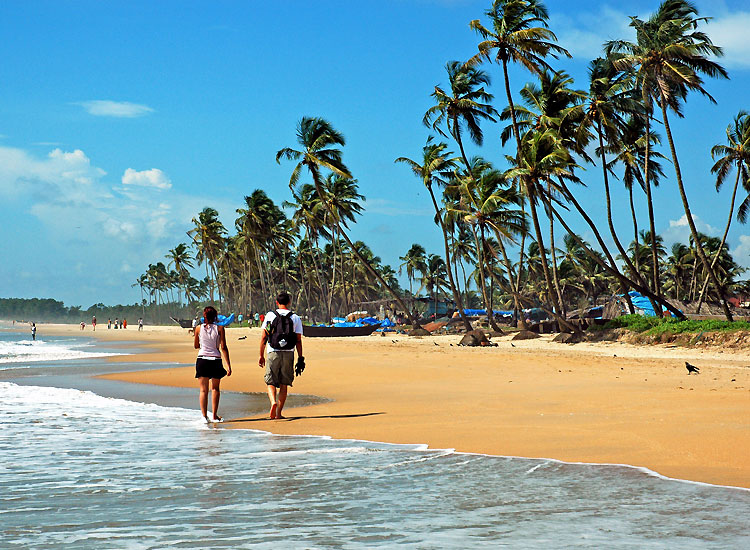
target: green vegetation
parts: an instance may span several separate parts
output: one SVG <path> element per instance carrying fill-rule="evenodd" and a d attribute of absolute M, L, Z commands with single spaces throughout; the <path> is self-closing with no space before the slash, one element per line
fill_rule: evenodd
<path fill-rule="evenodd" d="M 624 328 L 634 332 L 655 336 L 667 333 L 675 334 L 725 331 L 723 332 L 738 331 L 750 331 L 750 323 L 743 321 L 730 322 L 721 320 L 680 320 L 673 318 L 662 318 L 637 315 L 625 315 L 607 322 L 601 329 L 611 329 Z"/>

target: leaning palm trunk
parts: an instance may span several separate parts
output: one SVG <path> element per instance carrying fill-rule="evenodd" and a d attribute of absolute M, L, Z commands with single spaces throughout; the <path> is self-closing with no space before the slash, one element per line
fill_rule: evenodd
<path fill-rule="evenodd" d="M 500 329 L 494 320 L 494 314 L 491 303 L 488 296 L 486 287 L 485 262 L 485 247 L 484 228 L 480 226 L 481 241 L 474 228 L 472 226 L 472 231 L 474 235 L 477 248 L 478 260 L 477 265 L 481 291 L 486 310 L 488 323 L 492 328 L 494 330 L 499 332 Z"/>
<path fill-rule="evenodd" d="M 448 233 L 431 185 L 427 185 L 428 189 L 439 223 L 443 235 L 446 266 L 446 270 L 448 274 L 449 282 L 453 297 L 459 312 L 460 317 L 467 331 L 471 331 L 472 327 L 465 314 L 463 302 L 454 278 L 451 266 L 451 258 L 448 240 Z"/>
<path fill-rule="evenodd" d="M 666 100 L 663 90 L 661 90 L 661 106 L 665 131 L 667 136 L 676 176 L 679 191 L 682 201 L 688 224 L 695 242 L 696 251 L 707 273 L 708 277 L 717 290 L 724 314 L 729 322 L 733 321 L 732 315 L 725 298 L 725 289 L 716 276 L 712 267 L 708 260 L 698 237 L 698 232 L 694 222 L 683 183 L 679 164 L 668 118 L 666 107 Z"/>
<path fill-rule="evenodd" d="M 603 135 L 601 121 L 597 119 L 597 130 L 602 162 L 605 191 L 607 218 L 609 228 L 614 242 L 624 261 L 633 275 L 633 280 L 637 281 L 643 286 L 647 286 L 640 273 L 631 261 L 628 255 L 617 236 L 612 217 L 611 202 L 611 198 L 607 168 L 606 156 L 604 148 Z M 649 299 L 657 315 L 661 316 L 662 309 L 658 302 L 650 298 Z M 629 290 L 625 288 L 625 295 Z"/>
<path fill-rule="evenodd" d="M 409 318 L 413 327 L 418 328 L 421 326 L 413 313 L 400 296 L 396 293 L 379 273 L 375 270 L 354 245 L 347 234 L 342 229 L 340 223 L 336 219 L 330 207 L 324 197 L 320 182 L 320 175 L 316 166 L 310 164 L 309 169 L 312 174 L 314 183 L 318 197 L 329 215 L 334 221 L 336 227 L 355 255 L 366 268 L 378 281 L 394 298 L 399 305 L 405 312 Z"/>
<path fill-rule="evenodd" d="M 738 166 L 737 175 L 733 190 L 727 224 L 720 244 L 711 264 L 711 270 L 714 270 L 726 242 L 726 240 L 731 223 L 733 214 L 737 191 L 740 179 L 740 175 L 742 171 L 740 166 Z M 709 281 L 707 277 L 704 281 L 699 297 L 696 313 L 700 313 L 701 306 L 702 306 L 708 286 Z"/>
<path fill-rule="evenodd" d="M 501 236 L 497 231 L 496 236 L 506 270 L 512 297 L 514 301 L 514 314 L 518 324 L 520 324 L 522 330 L 528 330 L 528 326 L 523 315 L 523 310 L 520 297 L 520 275 L 516 276 L 509 258 Z"/>
<path fill-rule="evenodd" d="M 636 270 L 640 271 L 639 251 L 640 245 L 639 241 L 638 228 L 637 218 L 634 206 L 633 190 L 632 185 L 628 188 L 629 196 L 629 203 L 630 207 L 634 233 L 634 248 L 635 252 L 634 257 L 634 263 Z"/>
<path fill-rule="evenodd" d="M 524 182 L 529 198 L 529 204 L 536 236 L 537 242 L 540 252 L 540 258 L 546 286 L 546 292 L 549 303 L 553 306 L 554 311 L 561 313 L 562 309 L 555 294 L 545 250 L 541 229 L 534 200 L 533 200 L 529 182 L 524 177 Z M 570 324 L 569 328 L 574 328 Z"/>
<path fill-rule="evenodd" d="M 661 295 L 661 285 L 659 271 L 659 266 L 658 251 L 656 239 L 655 224 L 650 177 L 650 114 L 647 112 L 646 121 L 646 138 L 644 168 L 644 178 L 646 189 L 649 219 L 649 223 L 651 242 L 653 291 L 658 295 Z"/>
<path fill-rule="evenodd" d="M 558 300 L 561 307 L 562 308 L 559 313 L 563 316 L 566 314 L 558 274 L 555 250 L 554 225 L 554 216 L 549 212 L 550 236 L 550 258 L 552 265 L 552 272 L 554 285 Z M 551 183 L 549 180 L 547 189 L 548 195 L 551 195 Z"/>
<path fill-rule="evenodd" d="M 667 300 L 660 296 L 655 295 L 648 287 L 641 284 L 628 278 L 619 271 L 613 261 L 610 254 L 605 247 L 605 252 L 611 264 L 604 261 L 593 252 L 570 227 L 548 201 L 547 205 L 564 228 L 588 256 L 603 269 L 616 278 L 625 287 L 631 287 L 650 299 L 656 300 L 664 307 L 671 312 L 677 317 L 681 319 L 685 318 L 684 313 L 670 304 Z M 597 232 L 597 239 L 601 238 Z M 602 240 L 599 245 L 603 244 Z"/>

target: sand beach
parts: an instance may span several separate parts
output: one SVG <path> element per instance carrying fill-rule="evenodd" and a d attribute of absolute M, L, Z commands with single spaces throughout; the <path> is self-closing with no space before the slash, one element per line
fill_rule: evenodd
<path fill-rule="evenodd" d="M 512 343 L 508 336 L 493 339 L 500 345 L 492 348 L 457 348 L 458 336 L 411 337 L 389 334 L 382 336 L 304 339 L 307 368 L 289 393 L 310 394 L 330 400 L 311 406 L 285 409 L 286 420 L 268 421 L 262 415 L 227 419 L 224 428 L 254 428 L 278 434 L 317 435 L 404 444 L 420 444 L 472 453 L 554 459 L 569 462 L 626 464 L 646 468 L 668 477 L 722 485 L 750 488 L 750 355 L 747 351 L 671 347 L 662 345 L 638 346 L 621 343 L 585 343 L 570 345 L 552 343 L 549 337 Z M 114 331 L 100 327 L 95 333 L 87 328 L 84 334 L 114 343 L 122 340 L 124 353 L 133 343 L 148 353 L 110 357 L 109 361 L 165 363 L 169 368 L 105 375 L 110 379 L 137 383 L 195 388 L 192 337 L 178 327 L 148 327 L 142 332 L 132 329 Z M 265 394 L 262 371 L 257 365 L 259 329 L 228 329 L 228 341 L 234 374 L 222 382 L 223 391 Z M 46 334 L 82 335 L 78 326 L 46 325 L 39 328 Z M 685 360 L 701 367 L 701 375 L 687 375 Z"/>

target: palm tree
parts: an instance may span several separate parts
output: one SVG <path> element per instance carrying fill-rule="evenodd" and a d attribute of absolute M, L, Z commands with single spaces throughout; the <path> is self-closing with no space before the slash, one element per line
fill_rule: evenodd
<path fill-rule="evenodd" d="M 188 245 L 184 243 L 180 243 L 165 256 L 169 261 L 168 267 L 174 267 L 177 274 L 179 289 L 184 290 L 185 288 L 185 284 L 189 276 L 188 268 L 193 268 L 192 257 L 188 249 Z"/>
<path fill-rule="evenodd" d="M 435 254 L 430 254 L 425 264 L 421 280 L 421 288 L 425 288 L 430 296 L 433 297 L 435 318 L 437 319 L 438 305 L 439 297 L 441 288 L 445 286 L 447 271 L 446 264 L 443 258 Z"/>
<path fill-rule="evenodd" d="M 731 170 L 735 168 L 737 172 L 732 192 L 728 220 L 717 252 L 713 258 L 710 269 L 715 269 L 720 253 L 724 248 L 734 212 L 735 201 L 740 181 L 742 181 L 744 188 L 750 193 L 750 180 L 749 176 L 750 162 L 750 115 L 744 111 L 740 111 L 735 117 L 732 125 L 727 126 L 727 145 L 716 145 L 711 149 L 712 158 L 716 161 L 710 172 L 717 174 L 716 190 L 719 191 Z M 738 213 L 738 220 L 745 223 L 748 210 L 750 206 L 750 194 L 741 203 Z M 696 313 L 699 313 L 708 285 L 708 278 L 704 283 L 699 298 Z"/>
<path fill-rule="evenodd" d="M 480 157 L 472 161 L 471 176 L 459 178 L 456 182 L 460 198 L 458 204 L 451 207 L 451 214 L 461 218 L 470 228 L 474 236 L 477 253 L 477 279 L 485 304 L 490 324 L 497 330 L 491 306 L 491 296 L 485 287 L 486 273 L 485 268 L 489 269 L 492 260 L 486 256 L 488 232 L 493 232 L 497 238 L 497 247 L 501 253 L 517 316 L 524 327 L 523 316 L 519 314 L 522 308 L 520 301 L 520 287 L 503 242 L 515 242 L 515 236 L 526 232 L 526 223 L 524 215 L 519 208 L 521 200 L 516 187 L 499 172 Z"/>
<path fill-rule="evenodd" d="M 342 177 L 351 178 L 351 174 L 343 162 L 341 150 L 335 147 L 345 145 L 345 139 L 343 135 L 334 129 L 330 123 L 321 118 L 303 117 L 297 125 L 297 140 L 302 149 L 298 150 L 287 147 L 278 151 L 276 157 L 277 164 L 283 158 L 297 162 L 290 178 L 290 189 L 297 184 L 302 169 L 307 168 L 311 175 L 319 198 L 333 221 L 338 219 L 335 213 L 331 211 L 330 206 L 324 199 L 323 180 L 320 169 L 326 169 Z M 413 326 L 418 328 L 419 324 L 412 312 L 397 293 L 392 289 L 378 272 L 365 260 L 354 246 L 347 234 L 341 230 L 341 225 L 337 223 L 337 229 L 358 258 L 389 292 L 408 316 Z"/>
<path fill-rule="evenodd" d="M 483 85 L 490 85 L 490 78 L 485 72 L 468 66 L 456 61 L 451 61 L 446 64 L 450 86 L 450 95 L 437 85 L 431 95 L 436 100 L 436 104 L 428 109 L 423 118 L 423 123 L 446 137 L 441 125 L 445 124 L 447 132 L 455 139 L 459 147 L 464 164 L 468 168 L 469 162 L 464 149 L 462 135 L 463 127 L 466 127 L 473 142 L 480 146 L 483 141 L 483 133 L 479 123 L 483 120 L 494 121 L 493 115 L 497 113 L 489 103 L 494 96 L 485 91 Z"/>
<path fill-rule="evenodd" d="M 412 282 L 415 278 L 416 272 L 424 272 L 426 269 L 426 251 L 422 245 L 414 243 L 410 248 L 405 255 L 399 258 L 403 262 L 399 268 L 399 274 L 401 274 L 403 269 L 405 268 L 410 287 L 409 288 L 410 294 L 413 295 Z"/>
<path fill-rule="evenodd" d="M 568 51 L 554 43 L 556 36 L 547 26 L 548 12 L 542 0 L 495 0 L 486 14 L 490 19 L 492 28 L 488 29 L 477 20 L 470 21 L 470 28 L 480 34 L 483 39 L 478 46 L 478 53 L 467 62 L 472 66 L 484 60 L 502 63 L 505 88 L 517 147 L 521 149 L 521 138 L 516 117 L 508 74 L 508 63 L 518 63 L 534 74 L 540 74 L 546 69 L 550 69 L 545 59 L 548 55 L 556 58 L 559 53 L 571 58 Z"/>
<path fill-rule="evenodd" d="M 435 197 L 433 185 L 446 186 L 446 178 L 455 167 L 457 158 L 450 158 L 451 152 L 447 150 L 447 143 L 434 143 L 431 135 L 423 148 L 421 164 L 406 157 L 400 157 L 394 162 L 402 162 L 407 164 L 428 190 L 435 210 L 435 221 L 440 227 L 443 235 L 446 270 L 451 291 L 461 319 L 467 330 L 472 330 L 471 325 L 464 313 L 464 306 L 451 267 L 452 263 L 449 246 L 447 228 L 440 208 Z"/>
<path fill-rule="evenodd" d="M 719 58 L 723 53 L 720 47 L 715 46 L 706 34 L 698 30 L 698 25 L 707 19 L 698 16 L 697 8 L 685 0 L 665 0 L 654 15 L 646 21 L 631 16 L 631 26 L 636 29 L 637 43 L 618 41 L 608 44 L 608 51 L 624 54 L 616 61 L 618 68 L 637 68 L 636 77 L 641 88 L 648 97 L 655 99 L 660 109 L 675 172 L 678 189 L 697 254 L 711 282 L 717 289 L 725 316 L 731 321 L 732 315 L 725 298 L 725 292 L 711 266 L 700 241 L 683 182 L 681 170 L 669 121 L 668 110 L 672 110 L 677 116 L 681 116 L 681 103 L 690 91 L 697 91 L 715 103 L 715 99 L 705 90 L 702 76 L 729 78 L 726 70 L 719 64 L 709 59 L 708 54 Z"/>
<path fill-rule="evenodd" d="M 608 227 L 616 247 L 634 279 L 644 286 L 646 284 L 639 271 L 632 263 L 618 236 L 613 222 L 609 175 L 610 168 L 607 161 L 605 143 L 605 137 L 612 148 L 619 148 L 621 130 L 625 124 L 622 113 L 637 111 L 638 106 L 633 98 L 632 87 L 627 74 L 617 71 L 610 59 L 598 58 L 589 64 L 590 86 L 588 100 L 580 107 L 583 113 L 583 120 L 579 130 L 581 143 L 587 141 L 593 129 L 598 141 L 597 152 L 601 158 L 605 195 Z M 651 300 L 656 313 L 661 314 L 661 307 L 657 301 Z"/>
<path fill-rule="evenodd" d="M 478 44 L 478 53 L 469 60 L 468 64 L 473 65 L 483 61 L 494 61 L 502 65 L 506 96 L 517 147 L 517 156 L 521 155 L 522 142 L 513 101 L 508 73 L 508 63 L 519 63 L 535 75 L 551 69 L 545 59 L 548 55 L 557 58 L 558 54 L 571 57 L 568 51 L 554 43 L 558 38 L 547 26 L 548 12 L 542 0 L 494 0 L 492 6 L 486 13 L 491 22 L 491 29 L 482 25 L 479 20 L 471 21 L 470 28 L 476 31 L 484 40 Z M 537 236 L 541 235 L 535 201 L 531 199 L 533 192 L 528 181 L 522 177 L 521 182 L 530 204 L 532 219 Z M 522 242 L 519 271 L 523 269 L 523 240 Z"/>
<path fill-rule="evenodd" d="M 205 262 L 207 278 L 211 281 L 213 272 L 213 280 L 217 282 L 218 274 L 218 268 L 217 263 L 221 252 L 223 248 L 223 237 L 226 233 L 226 230 L 218 218 L 218 213 L 214 208 L 206 207 L 199 214 L 197 218 L 191 219 L 195 227 L 186 233 L 193 238 L 193 243 L 196 247 L 197 251 L 195 259 L 197 260 L 199 265 Z M 210 287 L 210 300 L 214 301 L 213 291 L 214 287 L 213 283 Z"/>
<path fill-rule="evenodd" d="M 655 159 L 664 157 L 659 153 L 650 149 L 650 144 L 657 144 L 661 141 L 658 135 L 647 128 L 649 113 L 640 114 L 634 113 L 628 118 L 620 129 L 619 140 L 609 143 L 607 149 L 615 154 L 615 158 L 608 164 L 610 168 L 619 163 L 623 165 L 623 183 L 628 191 L 630 207 L 634 233 L 634 242 L 638 243 L 639 232 L 633 193 L 634 184 L 637 182 L 646 194 L 649 204 L 649 235 L 653 237 L 651 243 L 652 287 L 656 293 L 660 292 L 658 255 L 655 230 L 655 222 L 650 190 L 651 186 L 658 186 L 660 177 L 664 175 L 660 163 Z M 639 259 L 636 255 L 635 268 L 640 271 Z M 644 169 L 648 164 L 649 170 Z"/>

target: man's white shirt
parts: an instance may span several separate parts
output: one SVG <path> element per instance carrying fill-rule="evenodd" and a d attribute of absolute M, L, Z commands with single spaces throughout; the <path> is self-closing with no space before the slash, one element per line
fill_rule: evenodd
<path fill-rule="evenodd" d="M 262 326 L 261 327 L 264 331 L 270 323 L 275 319 L 277 315 L 292 315 L 291 319 L 293 323 L 293 329 L 296 334 L 303 335 L 303 327 L 301 319 L 297 314 L 293 313 L 289 310 L 282 309 L 278 309 L 275 311 L 268 312 L 265 316 Z M 279 350 L 271 347 L 269 342 L 267 344 L 267 352 L 286 351 L 291 351 L 289 350 Z"/>

